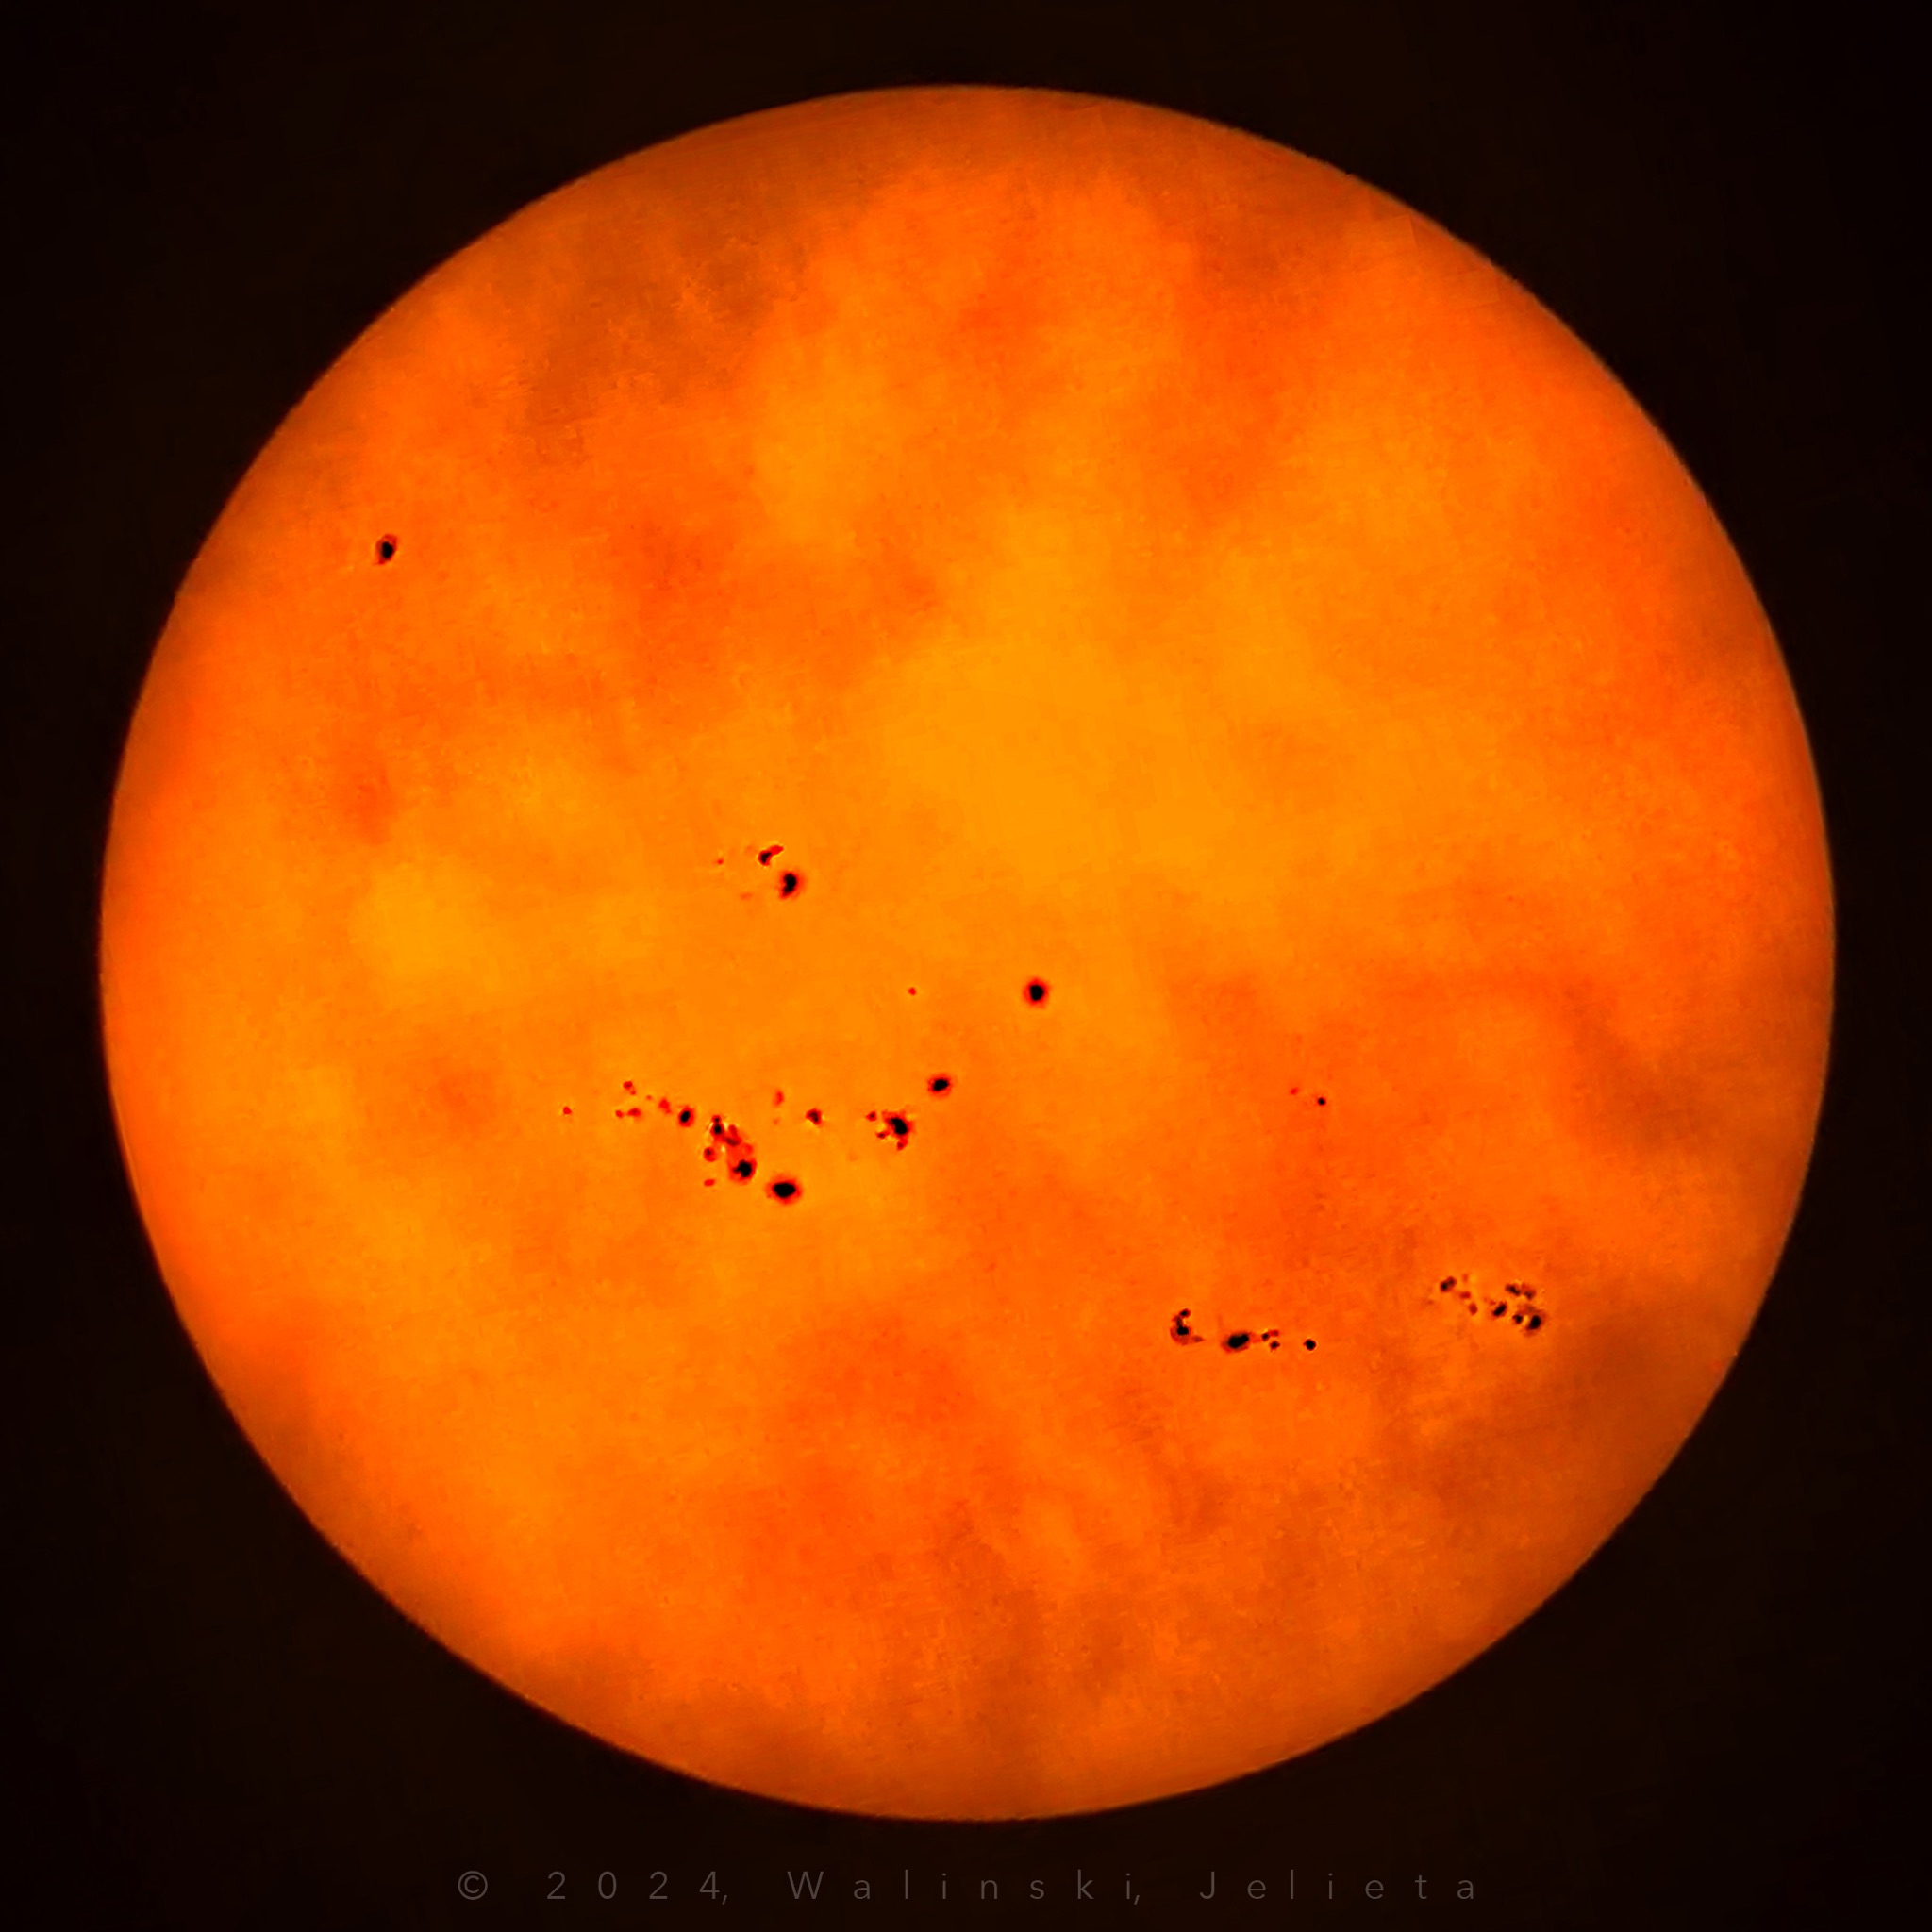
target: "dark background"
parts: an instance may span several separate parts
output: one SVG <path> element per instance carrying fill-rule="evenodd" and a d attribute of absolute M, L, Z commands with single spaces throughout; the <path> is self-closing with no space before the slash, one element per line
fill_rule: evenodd
<path fill-rule="evenodd" d="M 784 1868 L 824 1865 L 834 1898 L 864 1872 L 885 1896 L 855 1922 L 924 1920 L 897 1898 L 901 1868 L 971 1915 L 980 1874 L 1003 1879 L 1003 1915 L 1059 1924 L 1071 1906 L 1013 1904 L 1035 1873 L 1066 1899 L 1074 1867 L 1102 1876 L 1079 1920 L 1114 1919 L 1131 1869 L 1142 1924 L 1380 1916 L 1548 1927 L 1864 1924 L 1907 1879 L 1926 1707 L 1926 1372 L 1925 759 L 1917 665 L 1929 639 L 1924 175 L 1912 129 L 1923 67 L 1874 8 L 1723 18 L 1679 6 L 1106 5 L 214 5 L 50 11 L 6 45 L 4 640 L 10 939 L 4 1010 L 22 1037 L 5 1273 L 5 1585 L 0 1590 L 1 1921 L 26 1925 L 349 1927 L 572 1919 L 842 1923 L 844 1912 L 787 1903 Z M 993 1828 L 885 1824 L 754 1802 L 630 1760 L 536 1712 L 440 1650 L 350 1572 L 299 1515 L 230 1422 L 171 1310 L 121 1174 L 95 1034 L 92 945 L 99 859 L 120 739 L 175 587 L 242 471 L 300 394 L 378 311 L 460 245 L 590 167 L 709 121 L 835 91 L 940 80 L 1055 85 L 1156 102 L 1257 131 L 1365 176 L 1485 251 L 1577 330 L 1652 413 L 1715 503 L 1780 634 L 1814 740 L 1840 892 L 1841 982 L 1834 1062 L 1810 1187 L 1758 1326 L 1691 1443 L 1613 1541 L 1529 1624 L 1419 1702 L 1309 1757 L 1209 1793 L 1083 1820 Z M 482 1905 L 458 1900 L 458 1873 L 490 1874 Z M 1272 1880 L 1266 1907 L 1230 1894 L 1252 1874 Z M 714 1867 L 726 1907 L 694 1891 Z"/>

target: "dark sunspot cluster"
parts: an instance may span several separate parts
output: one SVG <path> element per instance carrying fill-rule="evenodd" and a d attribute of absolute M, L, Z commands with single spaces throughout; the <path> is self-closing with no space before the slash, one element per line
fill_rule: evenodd
<path fill-rule="evenodd" d="M 1534 1287 L 1519 1282 L 1506 1282 L 1501 1294 L 1477 1295 L 1468 1285 L 1468 1276 L 1449 1276 L 1439 1281 L 1436 1292 L 1452 1296 L 1455 1304 L 1473 1317 L 1484 1317 L 1494 1322 L 1506 1319 L 1527 1335 L 1535 1334 L 1546 1325 L 1548 1310 L 1536 1306 L 1538 1291 Z"/>
<path fill-rule="evenodd" d="M 1241 1354 L 1253 1347 L 1278 1351 L 1281 1346 L 1281 1330 L 1274 1328 L 1257 1330 L 1238 1326 L 1224 1333 L 1221 1341 L 1221 1348 L 1227 1354 Z M 1199 1344 L 1207 1339 L 1191 1325 L 1191 1307 L 1184 1307 L 1171 1319 L 1169 1332 L 1172 1339 L 1181 1346 Z M 1314 1339 L 1307 1339 L 1303 1343 L 1305 1350 L 1313 1351 L 1316 1345 Z"/>
<path fill-rule="evenodd" d="M 703 1160 L 741 1183 L 749 1182 L 758 1171 L 758 1154 L 741 1127 L 719 1113 L 712 1113 L 701 1150 Z M 669 1096 L 639 1095 L 635 1080 L 625 1077 L 618 1082 L 625 1103 L 613 1107 L 613 1117 L 621 1122 L 643 1119 L 648 1104 L 687 1128 L 698 1118 L 692 1104 L 675 1102 Z M 913 1138 L 917 1124 L 910 1110 L 903 1107 L 874 1107 L 861 1116 L 874 1130 L 874 1138 L 903 1153 Z M 781 1175 L 768 1182 L 766 1191 L 774 1200 L 790 1203 L 801 1197 L 804 1184 L 794 1175 Z M 954 1093 L 958 1085 L 954 1073 L 940 1070 L 925 1076 L 926 1095 L 941 1099 Z M 740 853 L 752 853 L 760 867 L 771 869 L 787 846 L 774 841 L 757 848 L 741 847 Z M 788 870 L 776 874 L 779 897 L 793 897 L 803 886 L 802 874 Z M 1028 1005 L 1043 1005 L 1049 994 L 1047 981 L 1037 977 L 1026 982 L 1024 992 Z M 805 1108 L 796 1118 L 816 1128 L 824 1129 L 825 1116 L 822 1105 Z M 771 1091 L 771 1108 L 783 1108 L 787 1090 L 775 1084 Z M 575 1119 L 574 1108 L 567 1103 L 560 1108 L 561 1117 Z M 721 854 L 711 863 L 723 867 L 727 859 Z M 774 1112 L 771 1124 L 782 1127 L 782 1119 Z M 917 994 L 917 987 L 907 987 L 908 995 Z M 704 1186 L 714 1186 L 714 1179 L 707 1176 Z"/>

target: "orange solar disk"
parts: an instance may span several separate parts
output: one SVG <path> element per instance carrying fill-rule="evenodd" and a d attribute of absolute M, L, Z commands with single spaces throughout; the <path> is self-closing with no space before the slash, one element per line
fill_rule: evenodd
<path fill-rule="evenodd" d="M 927 1818 L 1065 1814 L 1197 1788 L 1333 1740 L 1436 1683 L 1527 1615 L 1606 1538 L 1667 1464 L 1733 1360 L 1775 1264 L 1807 1163 L 1827 1046 L 1832 937 L 1827 857 L 1804 729 L 1767 620 L 1708 506 L 1642 412 L 1557 321 L 1472 251 L 1359 181 L 1261 141 L 1150 108 L 1055 93 L 940 88 L 827 99 L 713 127 L 632 157 L 538 203 L 453 258 L 378 320 L 293 411 L 242 483 L 184 583 L 138 707 L 116 797 L 103 905 L 104 1021 L 119 1128 L 160 1268 L 211 1374 L 267 1462 L 334 1546 L 453 1651 L 574 1724 L 698 1777 L 818 1806 Z"/>

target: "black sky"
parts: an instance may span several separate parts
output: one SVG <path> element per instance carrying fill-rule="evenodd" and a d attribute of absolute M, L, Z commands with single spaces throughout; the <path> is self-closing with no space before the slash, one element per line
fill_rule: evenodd
<path fill-rule="evenodd" d="M 1678 6 L 1119 5 L 470 5 L 183 6 L 44 11 L 6 58 L 4 630 L 9 1021 L 19 1040 L 6 1272 L 0 1789 L 9 1789 L 0 1921 L 22 1925 L 375 1927 L 575 1918 L 791 1924 L 785 1868 L 871 1874 L 895 1924 L 971 1913 L 968 1880 L 1001 1877 L 1005 1917 L 1058 1924 L 1074 1907 L 1024 1903 L 1024 1879 L 1100 1875 L 1083 1920 L 1111 1918 L 1130 1871 L 1149 1926 L 1253 1915 L 1231 1887 L 1298 1871 L 1297 1917 L 1432 1917 L 1541 1928 L 1865 1923 L 1907 1877 L 1925 1717 L 1926 1324 L 1925 732 L 1919 663 L 1931 635 L 1920 58 L 1874 7 L 1772 10 L 1744 27 Z M 632 1761 L 534 1711 L 441 1651 L 349 1571 L 297 1513 L 231 1423 L 171 1311 L 121 1174 L 94 1030 L 92 922 L 119 740 L 175 589 L 236 480 L 293 402 L 377 312 L 465 242 L 594 165 L 710 121 L 833 91 L 935 80 L 1058 85 L 1155 102 L 1252 129 L 1364 176 L 1480 247 L 1573 326 L 1651 412 L 1714 502 L 1784 642 L 1822 772 L 1840 903 L 1840 996 L 1832 1074 L 1810 1188 L 1763 1316 L 1702 1428 L 1624 1529 L 1542 1612 L 1444 1686 L 1356 1737 L 1222 1790 L 1091 1819 L 1008 1828 L 885 1825 L 752 1802 Z M 1272 1674 L 1296 1659 L 1264 1650 L 1219 1666 Z M 468 1868 L 491 1875 L 482 1904 L 456 1896 Z M 715 1867 L 728 1907 L 695 1894 Z M 928 1904 L 899 1903 L 907 1867 Z"/>

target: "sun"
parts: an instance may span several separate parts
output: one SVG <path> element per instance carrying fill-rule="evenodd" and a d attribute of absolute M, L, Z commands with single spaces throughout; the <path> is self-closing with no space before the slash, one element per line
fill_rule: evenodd
<path fill-rule="evenodd" d="M 1809 1158 L 1830 1028 L 1832 919 L 1825 841 L 1804 728 L 1773 634 L 1713 511 L 1643 412 L 1557 319 L 1467 247 L 1361 182 L 1271 143 L 1156 108 L 1044 92 L 922 88 L 809 102 L 667 142 L 548 196 L 458 255 L 378 319 L 303 400 L 248 472 L 183 583 L 138 706 L 116 792 L 101 916 L 104 1031 L 125 1156 L 163 1275 L 211 1374 L 261 1455 L 324 1535 L 396 1605 L 481 1671 L 582 1728 L 697 1777 L 826 1808 L 986 1819 L 1088 1811 L 1201 1787 L 1313 1748 L 1418 1695 L 1522 1621 L 1612 1531 L 1674 1456 L 1733 1360 L 1774 1268 Z"/>

